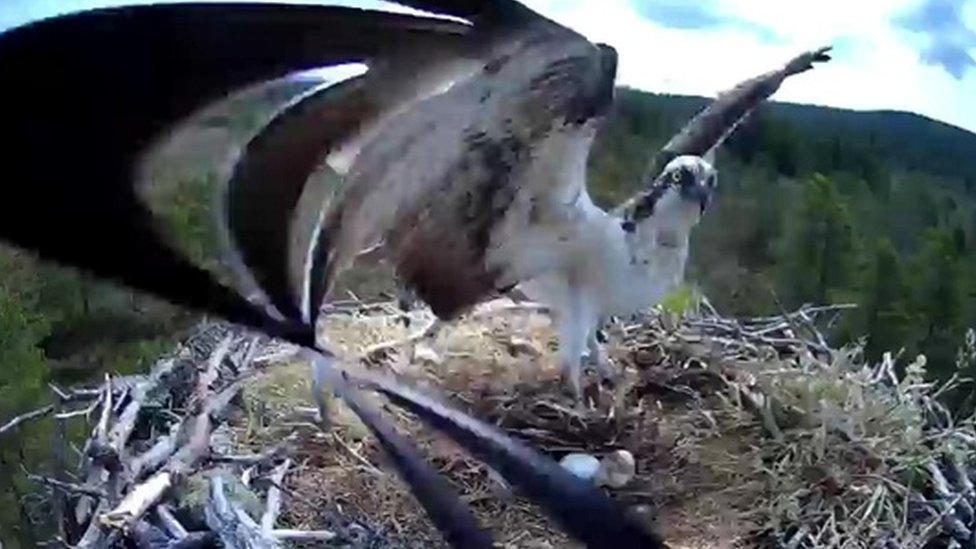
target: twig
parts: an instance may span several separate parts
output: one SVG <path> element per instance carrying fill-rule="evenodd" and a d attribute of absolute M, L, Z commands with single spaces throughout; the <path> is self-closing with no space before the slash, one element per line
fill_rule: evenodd
<path fill-rule="evenodd" d="M 262 535 L 266 538 L 271 538 L 275 522 L 280 511 L 281 501 L 281 492 L 277 486 L 281 484 L 291 464 L 291 460 L 287 458 L 284 462 L 274 469 L 270 477 L 272 482 L 271 486 L 268 490 L 266 510 L 262 517 L 261 524 Z"/>
<path fill-rule="evenodd" d="M 58 480 L 53 478 L 27 473 L 26 478 L 31 481 L 61 490 L 67 493 L 82 494 L 90 496 L 94 498 L 107 498 L 107 493 L 100 488 L 81 484 Z"/>
<path fill-rule="evenodd" d="M 276 540 L 268 540 L 261 536 L 261 529 L 247 513 L 235 506 L 226 496 L 223 485 L 223 479 L 218 475 L 211 476 L 210 502 L 205 508 L 206 521 L 209 528 L 216 533 L 224 547 L 278 547 Z"/>
<path fill-rule="evenodd" d="M 41 408 L 17 416 L 13 418 L 0 427 L 0 437 L 25 422 L 33 420 L 51 413 L 54 409 L 54 405 L 48 405 Z"/>
<path fill-rule="evenodd" d="M 79 416 L 89 417 L 99 405 L 101 401 L 98 399 L 91 403 L 88 407 L 56 414 L 52 417 L 59 420 L 64 420 Z"/>
<path fill-rule="evenodd" d="M 338 434 L 333 433 L 333 439 L 353 457 L 372 473 L 380 477 L 385 476 L 384 473 L 366 459 L 345 442 L 341 438 Z"/>
<path fill-rule="evenodd" d="M 337 537 L 336 533 L 326 530 L 310 531 L 306 531 L 290 529 L 277 529 L 272 532 L 272 536 L 278 540 L 301 541 L 331 541 Z"/>
<path fill-rule="evenodd" d="M 151 506 L 155 504 L 172 485 L 172 474 L 168 471 L 163 471 L 155 475 L 145 482 L 135 486 L 114 509 L 99 516 L 98 520 L 105 526 L 122 529 L 136 522 Z"/>
<path fill-rule="evenodd" d="M 361 355 L 363 359 L 369 359 L 383 352 L 389 351 L 419 341 L 429 338 L 432 335 L 441 327 L 441 321 L 435 317 L 431 317 L 422 329 L 418 330 L 404 338 L 399 340 L 383 342 L 372 345 L 366 348 Z"/>
<path fill-rule="evenodd" d="M 211 455 L 209 459 L 215 462 L 230 463 L 247 466 L 259 465 L 271 462 L 286 452 L 291 444 L 297 439 L 297 432 L 293 432 L 283 440 L 259 453 L 244 455 Z"/>
<path fill-rule="evenodd" d="M 156 505 L 155 511 L 160 523 L 171 537 L 178 539 L 186 538 L 189 535 L 187 531 L 171 512 L 168 506 L 164 504 Z"/>

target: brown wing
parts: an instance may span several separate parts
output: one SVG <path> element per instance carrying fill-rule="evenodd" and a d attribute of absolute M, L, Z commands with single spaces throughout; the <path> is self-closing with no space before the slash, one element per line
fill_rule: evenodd
<path fill-rule="evenodd" d="M 719 96 L 715 101 L 691 120 L 678 134 L 674 136 L 652 160 L 643 178 L 645 185 L 651 185 L 669 161 L 677 156 L 686 155 L 704 156 L 718 147 L 757 106 L 776 92 L 787 77 L 812 69 L 815 63 L 829 61 L 830 46 L 798 55 L 783 67 L 745 81 Z"/>
<path fill-rule="evenodd" d="M 447 85 L 476 71 L 493 44 L 503 41 L 524 23 L 545 21 L 516 2 L 509 0 L 470 0 L 457 3 L 433 0 L 408 0 L 399 3 L 447 15 L 468 18 L 473 24 L 420 17 L 404 16 L 394 21 L 391 36 L 370 57 L 359 59 L 368 65 L 368 73 L 341 84 L 317 90 L 286 107 L 247 145 L 235 167 L 224 198 L 226 221 L 235 245 L 227 258 L 244 280 L 253 277 L 265 291 L 267 299 L 287 316 L 311 320 L 307 281 L 317 256 L 306 252 L 308 236 L 290 222 L 297 210 L 309 210 L 308 204 L 299 204 L 309 177 L 325 158 L 342 174 L 364 143 L 371 139 L 386 120 L 420 100 L 440 92 Z M 404 26 L 412 32 L 400 32 Z"/>
<path fill-rule="evenodd" d="M 136 6 L 89 11 L 33 23 L 0 34 L 0 80 L 4 89 L 2 144 L 7 191 L 0 201 L 0 238 L 37 251 L 44 257 L 80 267 L 188 306 L 208 310 L 230 319 L 275 332 L 308 335 L 306 327 L 277 325 L 266 314 L 176 253 L 157 232 L 154 219 L 134 190 L 134 174 L 146 149 L 174 124 L 238 88 L 316 66 L 357 61 L 381 52 L 388 40 L 406 40 L 419 33 L 438 32 L 449 23 L 396 15 L 374 16 L 362 10 L 330 7 L 224 3 Z"/>
<path fill-rule="evenodd" d="M 318 255 L 326 259 L 320 276 L 313 275 L 313 303 L 319 303 L 337 274 L 367 243 L 385 241 L 394 259 L 399 277 L 415 289 L 440 317 L 452 317 L 497 289 L 511 259 L 503 256 L 490 263 L 487 256 L 500 244 L 493 241 L 497 229 L 522 195 L 537 187 L 583 186 L 583 173 L 570 180 L 534 181 L 528 175 L 546 143 L 573 133 L 590 133 L 592 120 L 604 112 L 612 100 L 615 54 L 607 48 L 600 49 L 568 31 L 547 25 L 529 28 L 493 50 L 493 57 L 476 75 L 392 120 L 362 151 L 348 176 L 350 186 L 343 201 L 328 213 Z"/>
<path fill-rule="evenodd" d="M 228 228 L 234 240 L 235 250 L 248 274 L 252 274 L 274 306 L 288 317 L 309 319 L 307 314 L 301 314 L 294 297 L 301 281 L 296 279 L 295 271 L 304 263 L 301 258 L 289 257 L 291 222 L 308 178 L 327 155 L 353 139 L 388 112 L 435 84 L 431 71 L 442 64 L 441 60 L 459 56 L 472 42 L 465 38 L 471 27 L 460 23 L 428 20 L 427 27 L 419 32 L 394 36 L 365 61 L 371 68 L 366 74 L 335 85 L 315 90 L 284 108 L 247 145 L 240 155 L 228 184 L 224 211 Z M 407 16 L 406 21 L 415 26 L 424 19 Z M 399 17 L 393 24 L 397 29 L 405 24 Z"/>

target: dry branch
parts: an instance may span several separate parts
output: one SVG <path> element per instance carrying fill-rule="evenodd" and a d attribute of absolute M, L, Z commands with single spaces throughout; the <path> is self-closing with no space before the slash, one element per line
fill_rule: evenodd
<path fill-rule="evenodd" d="M 54 411 L 54 405 L 48 405 L 38 409 L 16 416 L 1 426 L 0 427 L 0 436 L 1 436 L 14 429 L 21 424 L 47 415 Z"/>
<path fill-rule="evenodd" d="M 271 486 L 268 491 L 267 498 L 267 505 L 266 510 L 262 517 L 261 524 L 262 535 L 266 538 L 273 539 L 273 529 L 279 513 L 281 504 L 281 491 L 278 487 L 282 482 L 291 464 L 291 460 L 287 459 L 274 469 L 270 476 Z"/>
<path fill-rule="evenodd" d="M 101 488 L 63 481 L 43 476 L 28 473 L 26 476 L 28 480 L 61 490 L 70 494 L 82 494 L 90 496 L 94 498 L 104 498 L 108 495 Z"/>

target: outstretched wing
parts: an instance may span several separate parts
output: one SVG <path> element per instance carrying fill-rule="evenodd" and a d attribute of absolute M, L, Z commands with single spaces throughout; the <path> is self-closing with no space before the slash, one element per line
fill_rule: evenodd
<path fill-rule="evenodd" d="M 775 93 L 787 77 L 812 69 L 815 63 L 830 61 L 830 46 L 802 53 L 780 68 L 742 82 L 730 90 L 719 95 L 711 104 L 698 114 L 653 157 L 642 177 L 640 191 L 615 209 L 616 214 L 635 223 L 647 217 L 653 210 L 653 205 L 662 187 L 656 184 L 661 173 L 668 163 L 677 156 L 690 155 L 705 157 L 713 155 L 715 151 L 760 104 Z"/>
<path fill-rule="evenodd" d="M 249 142 L 240 154 L 227 187 L 226 206 L 227 223 L 243 262 L 267 293 L 268 299 L 285 314 L 311 322 L 308 306 L 308 278 L 314 257 L 305 249 L 293 245 L 292 239 L 308 240 L 307 235 L 295 235 L 292 221 L 310 175 L 331 155 L 330 167 L 344 175 L 361 146 L 384 120 L 437 90 L 466 72 L 470 72 L 483 40 L 475 36 L 472 28 L 461 24 L 445 24 L 443 28 L 413 37 L 407 42 L 391 43 L 376 55 L 364 60 L 368 67 L 368 73 L 340 83 L 321 87 L 286 106 Z M 319 204 L 309 207 L 317 212 L 326 205 Z"/>
<path fill-rule="evenodd" d="M 780 68 L 745 81 L 718 96 L 714 102 L 696 116 L 654 156 L 642 180 L 645 185 L 651 184 L 671 159 L 681 155 L 705 156 L 719 147 L 735 130 L 740 123 L 747 118 L 752 111 L 776 92 L 787 77 L 804 72 L 813 68 L 814 64 L 830 60 L 830 46 L 802 53 Z"/>
<path fill-rule="evenodd" d="M 613 50 L 602 48 L 516 4 L 500 1 L 472 18 L 473 26 L 458 39 L 408 48 L 370 60 L 370 70 L 360 78 L 317 92 L 280 113 L 265 131 L 256 136 L 242 156 L 228 190 L 229 224 L 237 238 L 248 268 L 257 275 L 278 309 L 311 322 L 336 275 L 364 248 L 384 241 L 400 275 L 442 317 L 451 317 L 495 290 L 515 267 L 511 254 L 494 253 L 500 228 L 533 192 L 551 201 L 565 188 L 582 188 L 584 165 L 568 156 L 585 156 L 593 121 L 611 103 L 616 61 Z M 309 175 L 323 159 L 342 157 L 336 168 L 345 172 L 348 186 L 341 201 L 329 205 L 312 248 L 298 257 L 287 257 L 289 239 L 297 237 L 286 227 Z M 545 155 L 554 175 L 533 184 L 533 167 Z M 559 163 L 581 168 L 568 178 Z"/>
<path fill-rule="evenodd" d="M 171 126 L 200 108 L 241 87 L 321 65 L 352 62 L 375 55 L 391 44 L 410 42 L 415 36 L 456 32 L 462 25 L 434 19 L 371 13 L 346 8 L 225 3 L 215 4 L 161 5 L 96 10 L 33 23 L 0 35 L 0 79 L 5 99 L 2 106 L 5 191 L 0 204 L 0 236 L 16 244 L 37 250 L 44 257 L 78 266 L 191 307 L 212 311 L 227 318 L 311 343 L 304 328 L 279 318 L 277 322 L 171 250 L 157 233 L 153 217 L 138 198 L 133 183 L 142 153 Z"/>

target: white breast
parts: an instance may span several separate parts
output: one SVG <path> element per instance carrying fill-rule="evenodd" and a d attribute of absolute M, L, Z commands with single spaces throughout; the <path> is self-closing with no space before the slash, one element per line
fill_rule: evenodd
<path fill-rule="evenodd" d="M 647 310 L 682 282 L 688 255 L 688 238 L 692 227 L 696 221 L 683 211 L 673 216 L 663 215 L 650 218 L 633 233 L 624 233 L 618 219 L 597 208 L 584 193 L 577 207 L 583 214 L 572 232 L 574 237 L 571 248 L 562 247 L 562 265 L 519 286 L 532 299 L 545 303 L 559 310 L 570 299 L 581 297 L 591 305 L 587 307 L 598 317 L 613 315 L 624 316 Z"/>

